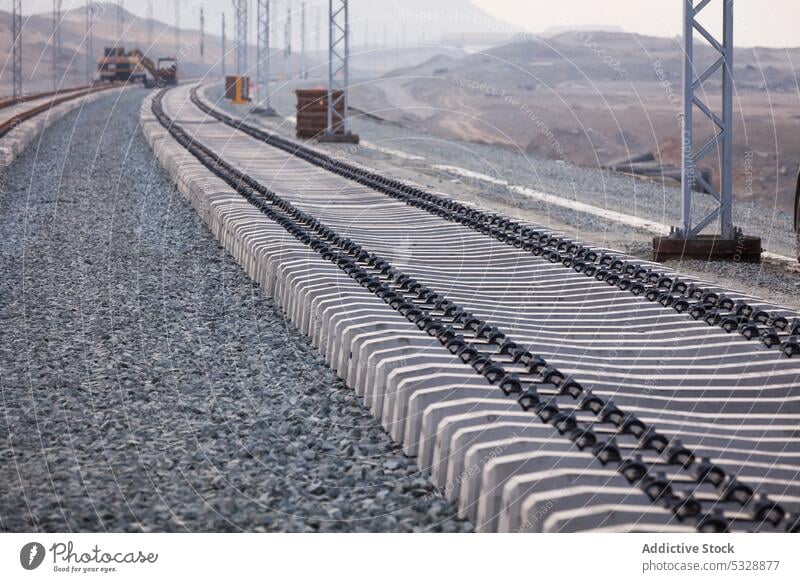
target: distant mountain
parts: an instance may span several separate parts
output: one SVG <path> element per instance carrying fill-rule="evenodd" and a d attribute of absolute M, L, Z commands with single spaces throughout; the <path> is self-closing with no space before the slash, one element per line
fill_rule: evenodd
<path fill-rule="evenodd" d="M 354 76 L 369 71 L 380 73 L 394 67 L 418 63 L 438 53 L 437 46 L 486 45 L 501 44 L 519 30 L 491 16 L 467 0 L 350 0 L 350 13 Z M 152 20 L 153 46 L 148 43 L 148 20 L 123 9 L 124 32 L 119 45 L 127 49 L 138 48 L 153 57 L 177 55 L 180 59 L 182 74 L 188 76 L 202 75 L 211 70 L 216 74 L 220 73 L 221 42 L 219 19 L 207 14 L 203 58 L 199 55 L 200 35 L 198 29 L 184 29 L 177 35 L 174 27 L 159 20 Z M 23 22 L 23 64 L 26 87 L 30 90 L 45 90 L 52 85 L 53 57 L 51 48 L 52 16 L 48 12 L 27 16 Z M 86 8 L 81 7 L 65 12 L 61 29 L 63 52 L 56 70 L 65 72 L 64 86 L 83 83 L 87 74 L 85 52 Z M 118 5 L 110 2 L 95 2 L 94 12 L 92 68 L 106 46 L 114 46 L 118 41 L 117 21 Z M 295 12 L 293 53 L 287 60 L 279 46 L 284 43 L 283 29 L 284 15 L 275 11 L 273 15 L 273 75 L 281 77 L 300 69 L 299 18 Z M 314 10 L 307 7 L 306 17 L 309 28 L 307 47 L 308 66 L 318 72 L 321 77 L 327 75 L 326 54 L 313 51 L 318 46 L 327 48 L 324 4 Z M 11 44 L 11 17 L 9 12 L 0 10 L 0 63 L 6 62 Z M 227 71 L 232 72 L 234 67 L 232 10 L 228 10 Z M 0 94 L 9 92 L 11 79 L 5 72 L 0 78 Z M 365 48 L 395 47 L 399 45 L 405 47 L 399 52 L 361 50 Z M 249 47 L 249 65 L 255 67 L 255 47 Z M 318 24 L 323 28 L 321 35 L 314 32 Z M 254 42 L 255 28 L 253 24 L 250 41 Z"/>
<path fill-rule="evenodd" d="M 553 37 L 568 32 L 582 31 L 589 32 L 595 32 L 600 31 L 604 32 L 625 33 L 624 29 L 616 25 L 605 25 L 599 24 L 597 25 L 560 26 L 552 26 L 544 30 L 540 35 L 544 37 Z"/>
<path fill-rule="evenodd" d="M 94 4 L 92 69 L 106 47 L 118 45 L 127 49 L 138 48 L 155 59 L 161 56 L 176 56 L 180 59 L 182 75 L 197 76 L 212 71 L 219 75 L 222 50 L 220 36 L 207 31 L 213 26 L 208 22 L 204 42 L 204 56 L 200 55 L 200 31 L 183 29 L 176 35 L 176 28 L 158 20 L 152 20 L 153 43 L 148 43 L 148 20 L 123 10 L 124 32 L 120 41 L 117 32 L 117 4 L 100 2 Z M 22 52 L 23 58 L 24 86 L 31 91 L 48 89 L 52 85 L 53 55 L 51 46 L 52 18 L 49 13 L 31 15 L 23 19 Z M 57 70 L 64 73 L 63 87 L 84 83 L 86 76 L 86 7 L 81 7 L 64 12 L 61 29 L 62 51 Z M 10 86 L 11 13 L 0 10 L 0 62 L 4 72 L 0 77 L 0 94 L 8 93 Z M 273 47 L 273 74 L 277 75 L 288 70 L 299 71 L 300 57 L 297 50 L 287 61 L 281 52 Z M 233 41 L 229 36 L 226 47 L 226 60 L 227 72 L 232 72 L 234 67 Z M 255 49 L 252 45 L 249 49 L 249 64 L 255 72 Z M 309 65 L 314 64 L 309 53 Z M 233 27 L 229 24 L 229 34 Z"/>
<path fill-rule="evenodd" d="M 390 44 L 396 39 L 405 40 L 405 44 L 428 42 L 438 42 L 444 37 L 464 35 L 504 34 L 510 36 L 521 29 L 497 19 L 473 4 L 468 0 L 351 0 L 349 6 L 353 39 L 356 44 L 361 44 L 364 37 L 379 39 L 385 34 Z"/>
<path fill-rule="evenodd" d="M 446 139 L 454 138 L 524 150 L 534 157 L 548 157 L 594 168 L 614 159 L 650 153 L 659 164 L 680 165 L 681 64 L 682 58 L 680 39 L 601 31 L 569 30 L 548 38 L 535 36 L 471 54 L 439 56 L 417 66 L 397 68 L 374 83 L 353 89 L 352 103 L 364 111 L 378 111 L 389 120 Z M 796 185 L 795 173 L 800 161 L 800 117 L 797 106 L 799 49 L 736 48 L 734 60 L 735 98 L 734 188 L 738 200 L 759 200 L 790 209 Z M 705 81 L 710 108 L 717 108 L 721 73 Z M 695 136 L 700 144 L 710 139 L 716 127 L 699 119 Z M 696 47 L 697 62 L 711 64 L 718 56 L 712 47 Z M 699 169 L 715 172 L 711 158 Z"/>

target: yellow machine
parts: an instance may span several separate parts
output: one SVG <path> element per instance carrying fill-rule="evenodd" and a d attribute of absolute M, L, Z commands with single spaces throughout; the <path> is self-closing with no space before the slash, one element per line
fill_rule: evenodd
<path fill-rule="evenodd" d="M 112 82 L 117 81 L 139 80 L 144 81 L 145 77 L 145 69 L 142 64 L 142 54 L 137 48 L 127 53 L 123 47 L 105 47 L 104 54 L 98 61 L 98 76 L 100 81 Z"/>
<path fill-rule="evenodd" d="M 98 61 L 98 76 L 100 81 L 142 81 L 148 87 L 160 87 L 177 84 L 177 76 L 178 64 L 177 59 L 170 57 L 159 58 L 156 64 L 138 49 L 133 49 L 127 53 L 123 47 L 106 47 L 103 56 Z M 147 73 L 151 76 L 149 80 Z"/>

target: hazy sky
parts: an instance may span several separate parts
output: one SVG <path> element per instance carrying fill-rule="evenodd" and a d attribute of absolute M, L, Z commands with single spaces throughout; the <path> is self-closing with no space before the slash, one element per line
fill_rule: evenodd
<path fill-rule="evenodd" d="M 672 36 L 681 32 L 683 0 L 473 0 L 473 4 L 479 6 L 497 18 L 521 25 L 532 31 L 540 31 L 552 26 L 614 24 L 628 31 L 657 36 Z M 747 46 L 800 46 L 800 0 L 734 0 L 735 37 L 736 44 Z M 706 9 L 711 15 L 721 0 L 715 0 Z"/>
<path fill-rule="evenodd" d="M 682 0 L 470 0 L 498 19 L 537 33 L 553 26 L 614 24 L 628 31 L 660 36 L 672 36 L 680 32 Z M 735 0 L 736 44 L 746 46 L 758 45 L 771 46 L 800 46 L 800 0 Z M 207 28 L 211 31 L 211 23 L 218 19 L 220 11 L 231 12 L 232 0 L 181 0 L 182 25 L 197 28 L 198 7 L 202 5 L 206 11 Z M 155 0 L 154 15 L 165 22 L 174 23 L 174 0 Z M 52 0 L 24 0 L 24 12 L 49 12 L 52 8 Z M 145 16 L 145 0 L 128 0 L 124 3 L 127 10 Z M 389 12 L 404 4 L 395 0 L 370 0 L 376 5 L 385 4 Z M 64 8 L 84 5 L 86 0 L 63 0 Z M 327 6 L 327 0 L 306 0 L 307 5 Z M 357 2 L 352 2 L 351 19 L 358 20 Z M 437 10 L 437 0 L 431 0 L 424 5 L 430 10 Z M 0 0 L 3 9 L 10 10 L 11 0 Z M 714 0 L 707 10 L 711 11 L 722 0 Z M 283 7 L 286 0 L 272 0 Z M 451 6 L 454 0 L 447 0 L 446 5 Z M 300 4 L 299 0 L 294 0 L 294 7 Z"/>

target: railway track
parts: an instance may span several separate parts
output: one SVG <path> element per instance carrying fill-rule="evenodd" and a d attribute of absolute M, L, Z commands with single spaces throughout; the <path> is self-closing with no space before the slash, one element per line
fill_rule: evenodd
<path fill-rule="evenodd" d="M 800 502 L 797 387 L 800 371 L 798 314 L 760 300 L 685 277 L 668 269 L 463 204 L 332 157 L 323 152 L 242 123 L 201 100 L 195 89 L 183 87 L 160 92 L 141 113 L 150 141 L 174 139 L 160 157 L 173 170 L 216 235 L 314 343 L 394 437 L 419 464 L 480 531 L 798 531 Z"/>
<path fill-rule="evenodd" d="M 77 98 L 83 97 L 89 94 L 121 86 L 120 82 L 111 84 L 93 85 L 58 91 L 33 94 L 20 97 L 9 97 L 0 99 L 0 137 L 3 137 L 23 122 L 32 118 L 58 105 Z"/>

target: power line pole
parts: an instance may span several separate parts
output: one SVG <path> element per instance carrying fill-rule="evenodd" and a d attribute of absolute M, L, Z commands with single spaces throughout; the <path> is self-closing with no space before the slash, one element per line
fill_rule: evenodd
<path fill-rule="evenodd" d="M 13 88 L 12 93 L 14 97 L 21 97 L 22 93 L 22 45 L 21 0 L 13 0 L 12 11 L 12 58 Z"/>
<path fill-rule="evenodd" d="M 267 116 L 277 116 L 276 112 L 271 106 L 271 100 L 269 87 L 271 71 L 270 38 L 270 7 L 270 0 L 257 0 L 257 70 L 258 96 L 259 102 L 254 112 Z"/>
<path fill-rule="evenodd" d="M 709 0 L 683 0 L 683 82 L 682 191 L 681 226 L 672 230 L 671 236 L 654 239 L 654 260 L 672 257 L 697 257 L 759 262 L 762 242 L 756 237 L 745 236 L 734 226 L 732 216 L 733 194 L 732 162 L 734 121 L 733 110 L 733 61 L 734 55 L 733 32 L 733 0 L 721 0 L 722 39 L 715 38 L 701 23 L 698 15 L 703 11 L 708 12 Z M 696 222 L 694 215 L 693 200 L 698 186 L 716 202 L 715 207 Z M 709 47 L 715 51 L 715 60 L 708 67 L 695 60 L 695 32 L 701 35 Z M 699 113 L 703 121 L 714 126 L 714 135 L 697 149 L 694 142 L 695 113 Z M 697 168 L 700 161 L 710 159 L 717 160 L 719 171 L 719 190 Z M 721 73 L 721 106 L 717 114 L 707 102 L 709 93 L 715 90 L 705 82 Z M 701 236 L 701 231 L 718 222 L 720 231 L 710 236 Z"/>
<path fill-rule="evenodd" d="M 301 4 L 301 69 L 300 74 L 301 78 L 306 79 L 308 76 L 306 65 L 306 32 L 305 9 L 305 0 Z"/>
<path fill-rule="evenodd" d="M 178 53 L 180 49 L 180 41 L 181 37 L 180 22 L 181 11 L 180 0 L 173 0 L 174 4 L 174 33 L 175 55 L 176 59 Z"/>
<path fill-rule="evenodd" d="M 291 40 L 292 28 L 292 17 L 291 0 L 287 0 L 287 15 L 285 23 L 284 38 L 285 42 L 284 53 L 286 64 L 286 73 L 287 79 L 291 77 L 291 64 L 290 60 L 292 52 Z"/>
<path fill-rule="evenodd" d="M 86 30 L 85 34 L 86 40 L 85 46 L 86 52 L 85 64 L 86 68 L 86 78 L 87 84 L 92 84 L 95 72 L 94 68 L 93 49 L 93 14 L 94 6 L 91 0 L 86 0 L 86 22 L 85 20 Z"/>
<path fill-rule="evenodd" d="M 316 33 L 315 44 L 316 52 L 320 53 L 322 50 L 322 28 L 321 21 L 322 7 L 318 7 L 315 11 L 315 15 L 316 25 L 315 23 Z"/>
<path fill-rule="evenodd" d="M 152 49 L 154 39 L 153 32 L 153 0 L 148 0 L 147 5 L 147 38 L 148 50 Z"/>
<path fill-rule="evenodd" d="M 732 117 L 732 79 L 730 73 L 733 58 L 732 33 L 727 22 L 732 19 L 732 0 L 723 0 L 723 43 L 711 39 L 720 56 L 718 60 L 695 78 L 694 41 L 694 31 L 698 26 L 705 31 L 697 20 L 698 12 L 705 6 L 695 9 L 693 0 L 684 0 L 684 61 L 683 66 L 684 84 L 683 110 L 684 118 L 683 161 L 682 186 L 683 194 L 682 217 L 682 231 L 686 237 L 694 236 L 719 217 L 721 221 L 721 233 L 723 238 L 733 238 L 733 227 L 731 217 L 731 149 Z M 701 100 L 701 96 L 707 92 L 702 86 L 703 81 L 722 67 L 723 74 L 722 117 L 718 117 Z M 715 193 L 720 205 L 696 225 L 692 226 L 692 200 L 695 187 L 698 182 L 706 191 Z M 693 150 L 694 104 L 718 127 L 719 132 L 696 153 Z M 696 170 L 697 163 L 716 148 L 721 148 L 720 184 L 722 192 L 717 192 Z"/>
<path fill-rule="evenodd" d="M 53 0 L 53 10 L 52 17 L 53 21 L 52 42 L 52 56 L 53 60 L 52 73 L 52 81 L 54 90 L 58 89 L 59 81 L 59 71 L 60 67 L 62 43 L 61 42 L 61 32 L 62 0 Z"/>
<path fill-rule="evenodd" d="M 122 39 L 124 30 L 124 0 L 117 0 L 117 15 L 116 24 L 117 44 L 119 45 Z"/>
<path fill-rule="evenodd" d="M 226 75 L 226 36 L 225 15 L 224 11 L 221 15 L 221 71 L 223 79 Z"/>
<path fill-rule="evenodd" d="M 201 63 L 204 62 L 204 28 L 205 30 L 204 21 L 204 10 L 202 6 L 200 8 L 200 35 L 199 39 L 200 43 L 199 46 L 199 50 L 201 61 Z"/>
<path fill-rule="evenodd" d="M 236 64 L 236 75 L 245 75 L 248 69 L 247 62 L 247 34 L 248 28 L 247 24 L 248 14 L 248 0 L 233 0 L 235 15 L 235 26 L 234 35 Z"/>
<path fill-rule="evenodd" d="M 349 21 L 348 0 L 329 0 L 329 72 L 327 102 L 327 126 L 323 138 L 332 141 L 352 141 L 357 143 L 358 136 L 350 133 L 348 115 L 349 99 Z"/>

